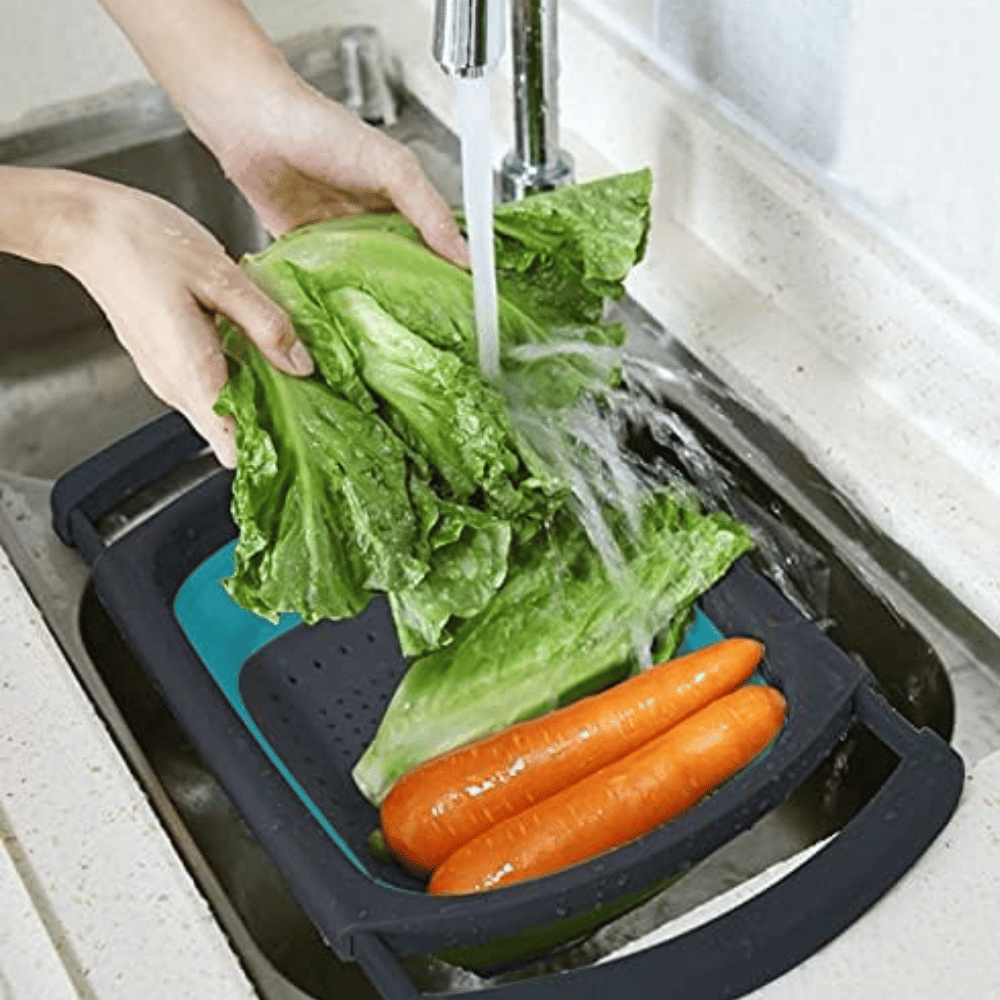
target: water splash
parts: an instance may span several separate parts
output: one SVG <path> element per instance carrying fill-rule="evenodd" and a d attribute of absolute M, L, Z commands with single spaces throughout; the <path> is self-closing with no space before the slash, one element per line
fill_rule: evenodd
<path fill-rule="evenodd" d="M 531 405 L 530 377 L 514 368 L 504 379 L 513 425 L 523 444 L 569 489 L 568 507 L 576 517 L 602 561 L 609 580 L 622 590 L 638 586 L 621 546 L 640 543 L 642 508 L 653 485 L 631 461 L 622 449 L 614 401 L 617 394 L 608 389 L 607 371 L 621 367 L 621 350 L 577 341 L 561 341 L 542 345 L 523 345 L 511 349 L 508 356 L 513 362 L 528 362 L 556 356 L 584 357 L 593 373 L 589 391 L 584 391 L 575 405 L 556 410 Z M 654 641 L 664 622 L 633 624 L 631 638 L 634 658 L 640 670 L 651 666 Z M 582 372 L 575 367 L 570 376 L 578 383 Z"/>
<path fill-rule="evenodd" d="M 831 569 L 825 557 L 786 521 L 781 510 L 772 510 L 749 495 L 726 466 L 716 459 L 695 430 L 678 412 L 663 405 L 644 383 L 641 373 L 630 372 L 630 391 L 622 394 L 618 401 L 619 415 L 634 425 L 644 427 L 655 442 L 674 458 L 675 467 L 661 461 L 646 469 L 658 481 L 674 480 L 687 482 L 706 506 L 725 511 L 748 527 L 756 547 L 756 558 L 762 572 L 770 579 L 797 610 L 819 627 L 827 628 L 833 623 L 829 617 Z"/>

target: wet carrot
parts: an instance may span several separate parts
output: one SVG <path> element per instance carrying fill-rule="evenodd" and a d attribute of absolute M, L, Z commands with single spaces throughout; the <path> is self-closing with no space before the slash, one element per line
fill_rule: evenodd
<path fill-rule="evenodd" d="M 715 701 L 635 751 L 506 820 L 461 846 L 435 870 L 427 890 L 435 894 L 464 894 L 492 889 L 557 871 L 632 841 L 681 813 L 749 763 L 773 740 L 783 724 L 785 703 L 780 692 L 764 685 L 748 685 Z"/>
<path fill-rule="evenodd" d="M 461 845 L 485 830 L 632 751 L 748 679 L 762 658 L 763 646 L 753 639 L 731 638 L 665 662 L 608 689 L 537 718 L 510 727 L 431 760 L 399 778 L 381 806 L 381 829 L 390 848 L 408 867 L 430 872 Z"/>

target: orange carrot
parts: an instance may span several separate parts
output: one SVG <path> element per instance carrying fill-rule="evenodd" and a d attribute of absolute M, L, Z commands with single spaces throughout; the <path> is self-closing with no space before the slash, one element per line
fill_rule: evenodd
<path fill-rule="evenodd" d="M 713 702 L 632 753 L 504 821 L 460 847 L 435 870 L 427 890 L 435 894 L 464 894 L 496 888 L 563 869 L 634 840 L 684 811 L 755 758 L 772 740 L 783 724 L 785 700 L 777 690 L 763 685 L 747 685 Z"/>
<path fill-rule="evenodd" d="M 397 780 L 382 805 L 380 818 L 384 836 L 391 850 L 411 869 L 431 871 L 462 844 L 489 828 L 632 751 L 723 694 L 741 685 L 753 672 L 763 655 L 763 646 L 753 639 L 731 638 L 663 663 L 601 692 L 534 719 L 514 725 L 424 763 Z"/>

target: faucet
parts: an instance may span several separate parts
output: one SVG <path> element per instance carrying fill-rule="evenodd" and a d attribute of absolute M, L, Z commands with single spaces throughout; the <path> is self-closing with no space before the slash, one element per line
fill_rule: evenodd
<path fill-rule="evenodd" d="M 558 103 L 557 0 L 512 0 L 511 33 L 514 101 L 514 148 L 504 156 L 500 173 L 501 198 L 513 201 L 531 193 L 555 188 L 574 180 L 573 158 L 558 146 Z M 436 0 L 432 54 L 446 73 L 458 76 L 481 76 L 494 67 L 503 53 L 504 0 Z"/>

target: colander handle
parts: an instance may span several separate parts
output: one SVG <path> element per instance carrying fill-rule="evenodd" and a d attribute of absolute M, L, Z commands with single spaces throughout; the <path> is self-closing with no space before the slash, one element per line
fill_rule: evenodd
<path fill-rule="evenodd" d="M 205 449 L 208 445 L 179 412 L 171 411 L 104 449 L 60 478 L 52 488 L 51 503 L 54 529 L 64 543 L 76 547 L 90 566 L 105 546 L 95 525 L 96 521 L 130 496 L 176 470 L 182 463 Z"/>
<path fill-rule="evenodd" d="M 485 1000 L 605 1000 L 609 995 L 667 996 L 693 1000 L 730 1000 L 762 986 L 809 957 L 861 915 L 901 877 L 944 827 L 957 805 L 965 776 L 961 758 L 933 730 L 916 730 L 867 683 L 858 688 L 856 716 L 901 759 L 881 789 L 838 835 L 786 876 L 740 906 L 674 938 L 610 962 L 481 990 L 449 994 Z M 406 976 L 395 957 L 379 939 L 370 936 L 356 942 L 355 956 L 386 1000 L 416 1000 L 423 996 Z"/>

